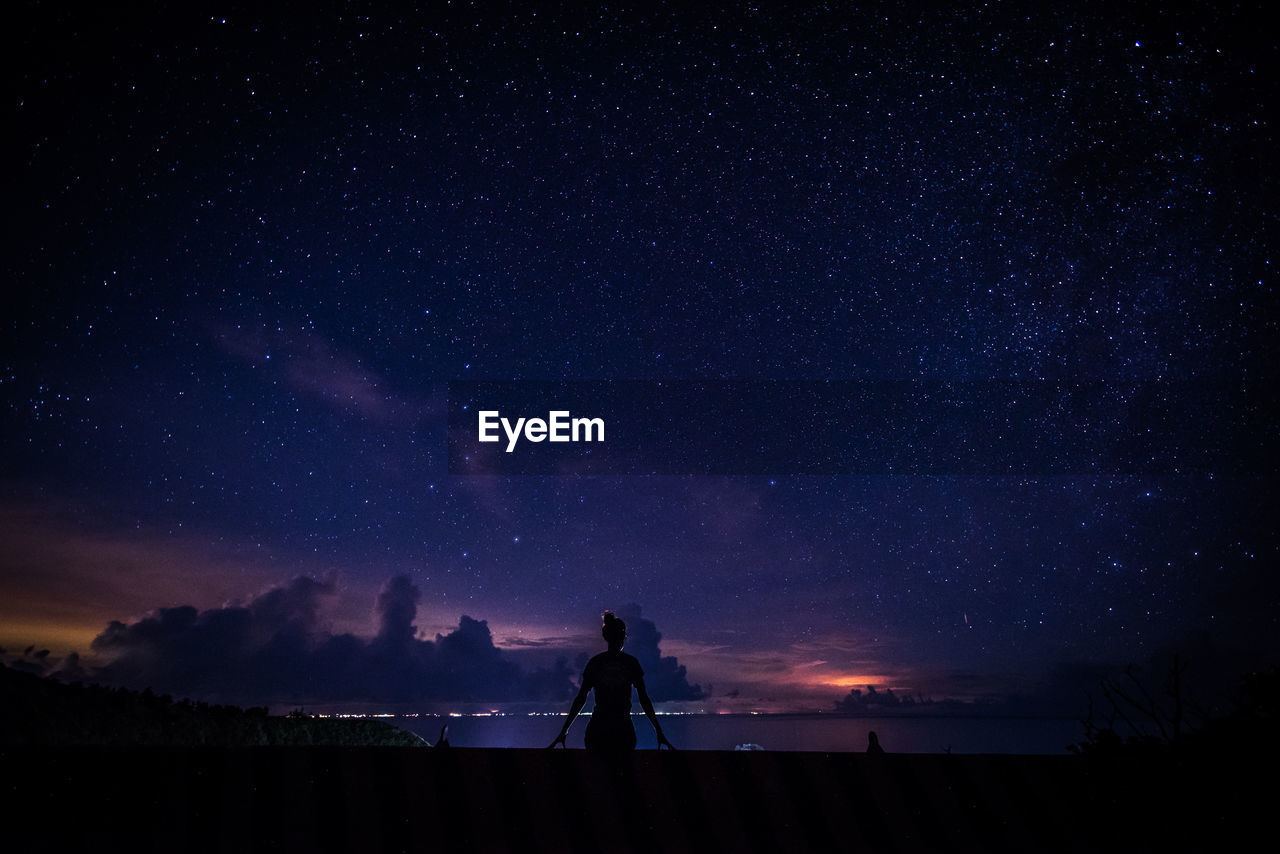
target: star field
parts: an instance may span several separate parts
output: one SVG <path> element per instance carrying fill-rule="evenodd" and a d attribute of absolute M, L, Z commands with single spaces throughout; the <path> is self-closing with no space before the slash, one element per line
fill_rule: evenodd
<path fill-rule="evenodd" d="M 419 590 L 417 631 L 446 634 L 464 614 L 487 622 L 499 647 L 531 668 L 591 647 L 600 610 L 638 602 L 694 682 L 755 701 L 827 708 L 857 678 L 942 698 L 1028 694 L 1062 663 L 1121 666 L 1179 647 L 1227 669 L 1275 658 L 1274 432 L 1256 438 L 1243 464 L 989 477 L 969 473 L 646 477 L 462 477 L 447 470 L 445 384 L 458 380 L 793 380 L 1054 382 L 1098 393 L 1093 431 L 1134 418 L 1153 383 L 1229 391 L 1220 423 L 1159 424 L 1193 445 L 1259 420 L 1277 357 L 1273 285 L 1276 46 L 1256 4 L 1192 4 L 1173 12 L 1110 4 L 848 9 L 837 3 L 719 10 L 548 9 L 445 2 L 412 17 L 370 7 L 235 10 L 212 15 L 148 4 L 127 10 L 24 7 L 9 34 L 8 197 L 3 392 L 3 646 L 84 653 L 110 620 L 139 621 L 151 608 L 239 602 L 299 575 L 335 580 L 328 628 L 371 635 L 369 609 L 388 578 L 405 574 Z M 1076 441 L 1051 422 L 1035 434 L 1050 448 Z M 942 438 L 951 427 L 942 413 L 919 429 Z"/>

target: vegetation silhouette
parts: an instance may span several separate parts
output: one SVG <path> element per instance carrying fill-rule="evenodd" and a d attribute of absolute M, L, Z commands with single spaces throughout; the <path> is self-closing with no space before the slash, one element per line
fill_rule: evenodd
<path fill-rule="evenodd" d="M 585 746 L 589 752 L 606 756 L 624 755 L 636 749 L 636 735 L 631 720 L 631 700 L 633 687 L 644 711 L 654 728 L 659 748 L 664 745 L 670 749 L 675 749 L 664 734 L 645 686 L 643 670 L 636 658 L 622 651 L 626 637 L 626 624 L 611 612 L 603 614 L 602 635 L 608 645 L 608 649 L 590 659 L 584 670 L 579 690 L 571 705 L 569 714 L 560 732 L 547 749 L 554 748 L 557 744 L 567 748 L 566 739 L 569 728 L 585 704 L 588 693 L 594 692 L 595 704 L 585 735 Z"/>
<path fill-rule="evenodd" d="M 1184 677 L 1190 665 L 1179 655 L 1175 655 L 1165 675 L 1163 691 L 1153 690 L 1132 664 L 1121 677 L 1101 679 L 1102 702 L 1098 708 L 1090 695 L 1088 715 L 1080 721 L 1085 730 L 1085 739 L 1067 748 L 1072 753 L 1091 756 L 1155 756 L 1179 753 L 1276 753 L 1280 743 L 1274 723 L 1280 714 L 1280 667 L 1246 675 L 1223 711 L 1213 712 L 1187 695 Z"/>
<path fill-rule="evenodd" d="M 285 716 L 270 716 L 266 707 L 241 708 L 174 698 L 152 692 L 57 681 L 0 665 L 0 745 L 77 745 L 223 747 L 306 745 L 321 746 L 424 746 L 425 741 L 382 720 L 318 718 L 296 710 Z"/>

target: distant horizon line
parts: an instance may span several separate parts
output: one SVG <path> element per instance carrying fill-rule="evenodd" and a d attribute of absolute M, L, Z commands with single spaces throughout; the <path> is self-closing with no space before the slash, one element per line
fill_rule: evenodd
<path fill-rule="evenodd" d="M 726 712 L 704 711 L 656 711 L 657 716 L 682 717 L 818 717 L 852 719 L 915 718 L 927 719 L 958 718 L 1021 720 L 1079 720 L 1079 715 L 1067 714 L 967 714 L 924 712 L 890 712 L 886 714 L 853 714 L 835 711 L 810 710 L 806 711 L 740 711 Z M 326 719 L 450 718 L 537 717 L 568 717 L 567 711 L 409 712 L 347 713 L 335 712 L 308 713 L 303 710 L 295 710 L 311 717 Z M 645 713 L 632 711 L 630 716 L 643 718 Z M 590 717 L 592 712 L 583 710 L 578 716 Z M 975 709 L 993 709 L 993 706 L 974 706 Z"/>

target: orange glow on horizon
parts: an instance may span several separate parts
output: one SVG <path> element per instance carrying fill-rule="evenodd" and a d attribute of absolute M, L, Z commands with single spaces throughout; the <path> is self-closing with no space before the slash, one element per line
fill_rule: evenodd
<path fill-rule="evenodd" d="M 882 674 L 871 674 L 833 675 L 816 675 L 808 679 L 804 680 L 805 684 L 815 686 L 828 686 L 839 689 L 847 690 L 855 688 L 865 688 L 872 685 L 878 688 L 890 687 L 891 678 Z"/>
<path fill-rule="evenodd" d="M 74 651 L 84 654 L 90 651 L 90 643 L 104 629 L 104 624 L 97 622 L 75 622 L 54 617 L 16 617 L 6 614 L 0 629 L 0 647 L 11 653 L 19 652 L 32 644 L 38 649 L 50 649 L 54 655 L 63 655 Z"/>

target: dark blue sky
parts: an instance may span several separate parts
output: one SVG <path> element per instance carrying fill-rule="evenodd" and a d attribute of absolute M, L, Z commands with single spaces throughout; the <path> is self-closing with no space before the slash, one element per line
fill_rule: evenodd
<path fill-rule="evenodd" d="M 852 686 L 872 683 L 943 699 L 1036 692 L 1060 672 L 1140 662 L 1176 646 L 1210 672 L 1275 660 L 1274 430 L 1261 418 L 1274 374 L 1275 47 L 1256 4 L 1159 11 L 1127 4 L 830 7 L 799 3 L 794 10 L 538 9 L 453 2 L 411 16 L 365 6 L 249 8 L 211 15 L 146 3 L 126 11 L 21 5 L 6 36 L 9 185 L 5 258 L 0 642 L 12 660 L 30 643 L 120 678 L 160 680 L 200 659 L 238 663 L 244 679 L 182 686 L 184 691 L 266 696 L 284 671 L 310 673 L 292 695 L 446 698 L 467 655 L 495 686 L 457 688 L 472 699 L 546 698 L 598 641 L 599 612 L 636 603 L 688 677 L 671 672 L 671 696 L 724 707 L 827 707 Z M 1218 418 L 1178 419 L 1178 398 L 1150 426 L 1190 448 L 1214 446 L 1212 460 L 989 477 L 957 472 L 713 477 L 464 477 L 448 472 L 446 389 L 451 380 L 628 380 L 1053 381 L 1093 399 L 1090 430 L 1142 419 L 1151 387 L 1183 381 L 1188 406 L 1227 389 Z M 410 607 L 406 646 L 378 646 L 390 597 Z M 942 408 L 917 430 L 940 440 L 956 429 Z M 1046 447 L 1074 447 L 1057 422 L 1033 432 Z M 362 661 L 385 679 L 356 684 Z"/>

